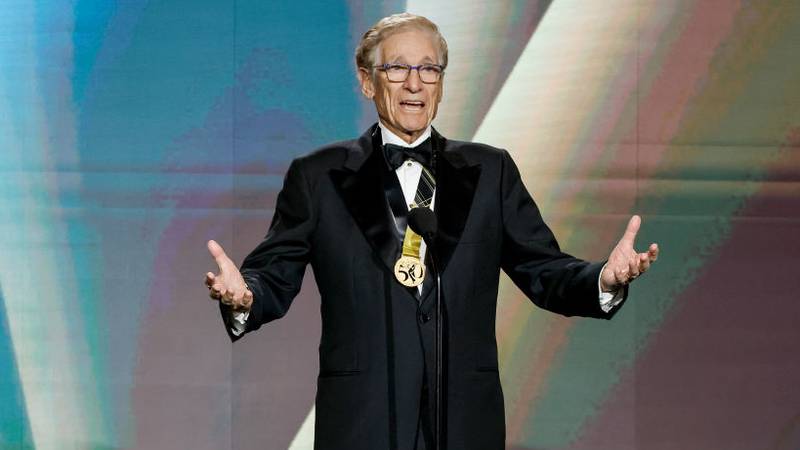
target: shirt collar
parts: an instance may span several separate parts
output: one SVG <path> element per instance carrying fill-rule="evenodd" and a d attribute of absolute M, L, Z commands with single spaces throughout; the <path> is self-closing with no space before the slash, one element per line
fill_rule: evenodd
<path fill-rule="evenodd" d="M 420 137 L 410 144 L 405 141 L 387 128 L 379 120 L 378 125 L 380 127 L 383 144 L 392 144 L 405 147 L 410 147 L 412 148 L 417 146 L 431 136 L 431 125 L 428 126 Z"/>

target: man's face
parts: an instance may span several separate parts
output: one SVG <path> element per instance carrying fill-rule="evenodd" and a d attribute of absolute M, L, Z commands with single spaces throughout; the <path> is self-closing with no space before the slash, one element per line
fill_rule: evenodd
<path fill-rule="evenodd" d="M 422 83 L 417 70 L 412 70 L 405 82 L 390 82 L 385 72 L 376 69 L 374 80 L 366 69 L 362 68 L 358 70 L 362 93 L 368 98 L 373 99 L 378 115 L 382 122 L 389 130 L 410 143 L 420 136 L 436 116 L 438 105 L 442 97 L 443 83 L 443 76 L 434 84 Z M 440 64 L 438 53 L 433 34 L 423 30 L 410 29 L 393 34 L 379 45 L 376 64 L 395 63 L 416 66 L 422 64 Z"/>

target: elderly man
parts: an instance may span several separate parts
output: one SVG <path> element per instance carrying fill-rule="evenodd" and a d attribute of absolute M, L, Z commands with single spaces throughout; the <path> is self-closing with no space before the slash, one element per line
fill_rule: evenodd
<path fill-rule="evenodd" d="M 233 341 L 284 315 L 298 292 L 307 263 L 312 265 L 321 297 L 322 331 L 316 405 L 315 450 L 433 449 L 432 435 L 435 296 L 429 279 L 419 267 L 429 252 L 406 224 L 410 207 L 428 207 L 434 210 L 440 225 L 435 247 L 440 267 L 444 306 L 445 392 L 444 426 L 447 448 L 457 450 L 502 450 L 505 438 L 504 407 L 499 377 L 495 331 L 495 315 L 500 269 L 504 270 L 521 290 L 538 306 L 560 314 L 610 318 L 625 299 L 628 283 L 649 268 L 659 252 L 655 244 L 642 254 L 632 248 L 640 221 L 635 215 L 605 264 L 584 262 L 562 252 L 521 180 L 517 168 L 507 152 L 482 144 L 446 140 L 431 127 L 443 90 L 448 47 L 435 24 L 420 16 L 401 14 L 383 18 L 364 34 L 355 55 L 362 94 L 373 101 L 380 120 L 358 139 L 332 144 L 294 161 L 289 168 L 267 236 L 238 269 L 214 240 L 207 245 L 220 270 L 205 276 L 211 297 L 219 300 L 224 322 Z"/>

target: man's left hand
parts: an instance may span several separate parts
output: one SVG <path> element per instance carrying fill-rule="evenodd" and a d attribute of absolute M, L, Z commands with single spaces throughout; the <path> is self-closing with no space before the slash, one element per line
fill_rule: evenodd
<path fill-rule="evenodd" d="M 650 245 L 647 252 L 637 253 L 634 247 L 634 241 L 640 227 L 641 219 L 638 215 L 634 215 L 630 220 L 622 237 L 611 253 L 601 276 L 601 289 L 605 292 L 614 292 L 631 282 L 648 270 L 651 265 L 657 258 L 659 251 L 658 245 L 654 242 Z"/>

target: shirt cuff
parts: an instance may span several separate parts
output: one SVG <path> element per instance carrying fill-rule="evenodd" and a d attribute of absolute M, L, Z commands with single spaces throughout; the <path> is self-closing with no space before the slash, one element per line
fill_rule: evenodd
<path fill-rule="evenodd" d="M 249 311 L 241 312 L 235 312 L 231 312 L 232 317 L 231 326 L 231 331 L 234 336 L 241 336 L 245 332 L 246 326 L 246 322 L 249 316 Z"/>
<path fill-rule="evenodd" d="M 624 298 L 623 293 L 625 289 L 619 289 L 615 291 L 611 292 L 603 292 L 601 286 L 601 277 L 604 270 L 606 266 L 604 265 L 600 272 L 598 280 L 599 304 L 604 313 L 608 313 L 616 307 Z"/>

